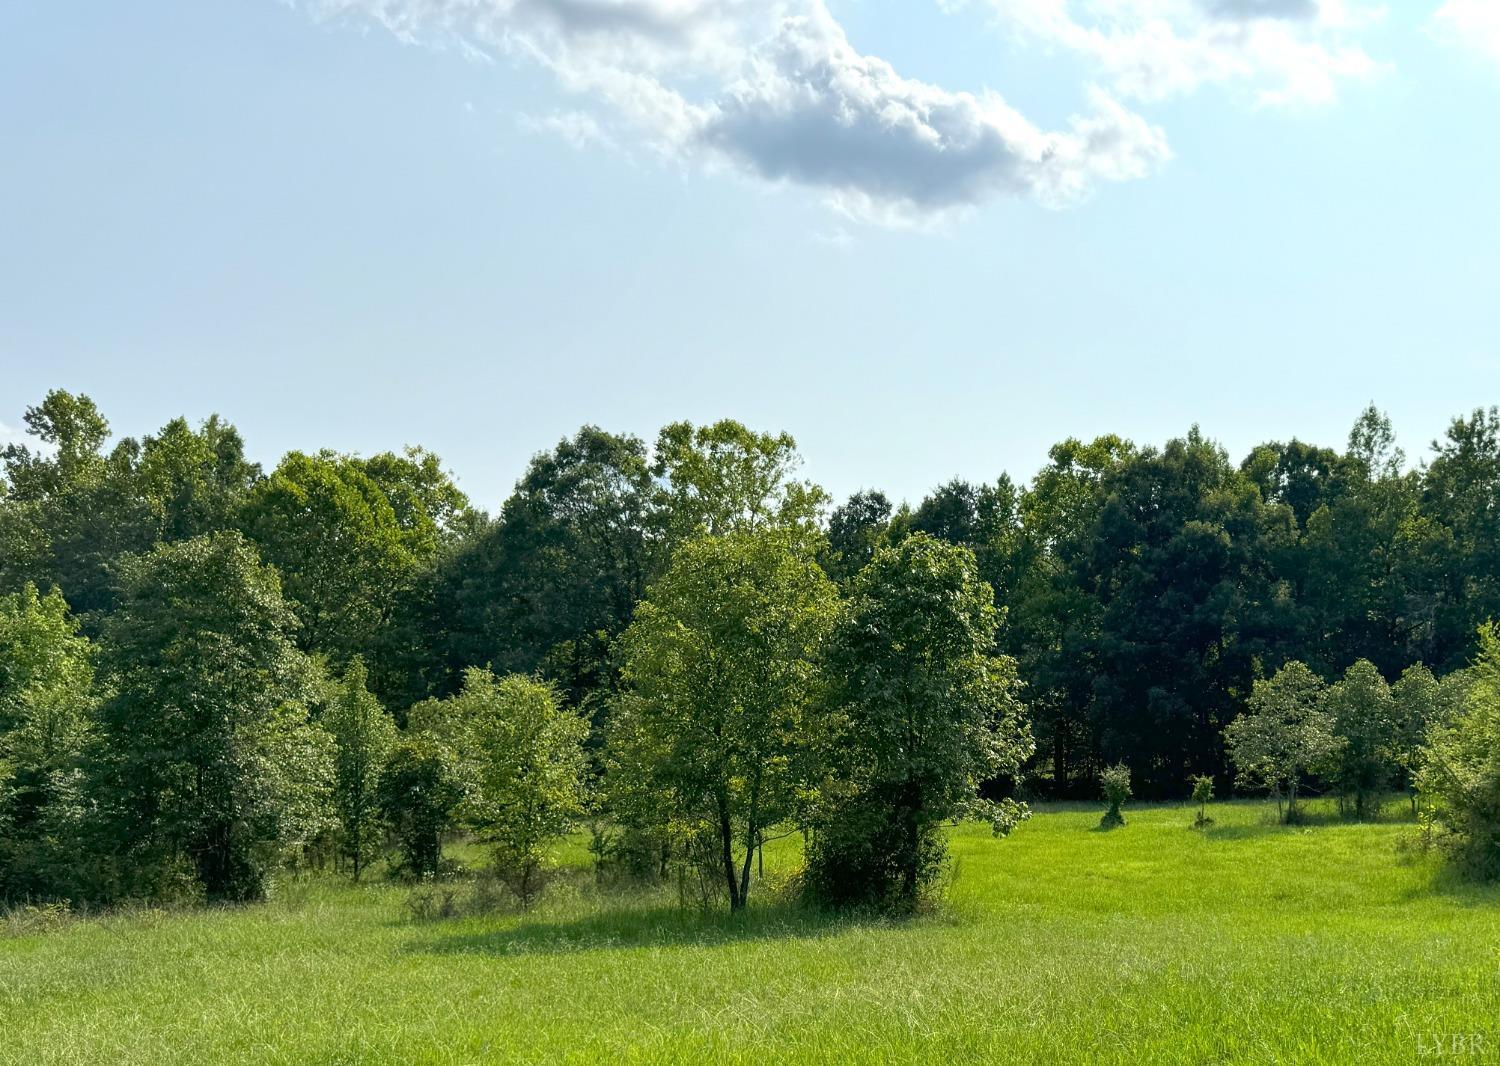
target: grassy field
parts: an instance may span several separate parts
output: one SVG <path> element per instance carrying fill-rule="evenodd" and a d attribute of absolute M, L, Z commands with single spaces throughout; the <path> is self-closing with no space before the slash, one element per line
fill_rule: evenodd
<path fill-rule="evenodd" d="M 1097 807 L 1047 806 L 1005 842 L 974 826 L 954 833 L 956 875 L 944 913 L 898 925 L 807 916 L 763 897 L 742 920 L 680 911 L 669 899 L 560 890 L 533 912 L 417 922 L 406 912 L 407 889 L 383 883 L 354 887 L 316 879 L 284 885 L 274 903 L 240 910 L 118 916 L 0 940 L 0 1061 L 19 1063 L 639 1061 L 829 1061 L 1218 1063 L 1411 1062 L 1426 1058 L 1500 1061 L 1500 892 L 1449 883 L 1429 860 L 1401 861 L 1394 843 L 1410 826 L 1327 823 L 1289 829 L 1266 824 L 1263 804 L 1217 804 L 1215 829 L 1193 832 L 1189 807 L 1130 807 L 1125 829 L 1096 832 Z M 768 881 L 785 873 L 798 860 L 792 846 L 769 856 Z"/>

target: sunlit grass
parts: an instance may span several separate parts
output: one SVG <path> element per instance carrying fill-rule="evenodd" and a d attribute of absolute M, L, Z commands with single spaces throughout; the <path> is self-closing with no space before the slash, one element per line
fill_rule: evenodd
<path fill-rule="evenodd" d="M 743 919 L 679 909 L 674 891 L 621 894 L 565 883 L 531 914 L 502 913 L 436 922 L 413 922 L 400 886 L 311 879 L 284 885 L 273 903 L 240 910 L 118 916 L 0 942 L 0 1062 L 399 1062 L 731 1060 L 1073 1062 L 1411 1062 L 1457 1034 L 1482 1062 L 1500 1054 L 1500 892 L 1450 882 L 1431 861 L 1401 862 L 1393 845 L 1409 825 L 1324 822 L 1290 829 L 1269 824 L 1261 804 L 1216 804 L 1214 829 L 1192 831 L 1190 806 L 1126 807 L 1127 827 L 1098 833 L 1098 807 L 1047 806 L 1005 842 L 974 826 L 954 833 L 955 879 L 942 912 L 905 923 L 839 920 L 802 913 L 763 893 Z M 783 879 L 797 863 L 795 837 L 768 853 L 767 881 Z M 584 863 L 584 845 L 571 842 L 565 857 Z"/>

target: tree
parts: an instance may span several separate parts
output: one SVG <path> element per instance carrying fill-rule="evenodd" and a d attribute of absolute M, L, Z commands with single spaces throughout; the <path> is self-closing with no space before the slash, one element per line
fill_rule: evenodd
<path fill-rule="evenodd" d="M 434 599 L 440 608 L 434 621 L 436 665 L 433 690 L 446 695 L 458 688 L 465 666 L 484 665 L 503 672 L 541 672 L 557 682 L 575 705 L 612 689 L 614 678 L 608 647 L 630 621 L 649 580 L 660 571 L 662 552 L 653 506 L 654 488 L 643 441 L 586 425 L 573 437 L 534 457 L 499 517 L 439 562 Z"/>
<path fill-rule="evenodd" d="M 1417 814 L 1418 796 L 1416 785 L 1422 749 L 1430 725 L 1449 719 L 1452 715 L 1445 707 L 1446 701 L 1444 687 L 1423 664 L 1418 663 L 1407 668 L 1391 689 L 1393 717 L 1390 750 L 1392 760 L 1403 776 L 1408 792 L 1413 814 Z"/>
<path fill-rule="evenodd" d="M 766 829 L 792 816 L 813 773 L 808 763 L 811 736 L 808 720 L 817 695 L 823 646 L 838 614 L 837 593 L 795 532 L 743 529 L 721 536 L 704 536 L 679 546 L 668 570 L 653 586 L 621 639 L 623 693 L 617 700 L 610 738 L 613 760 L 646 776 L 641 788 L 660 797 L 690 854 L 723 885 L 732 912 L 744 908 L 749 893 L 752 859 Z"/>
<path fill-rule="evenodd" d="M 1448 847 L 1457 863 L 1469 872 L 1484 878 L 1500 877 L 1500 631 L 1492 622 L 1479 630 L 1479 652 L 1467 678 L 1464 706 L 1451 722 L 1434 722 L 1422 754 L 1417 784 L 1430 801 L 1434 820 L 1446 830 Z"/>
<path fill-rule="evenodd" d="M 51 448 L 50 452 L 12 443 L 0 452 L 9 485 L 0 512 L 0 584 L 18 588 L 27 579 L 43 587 L 60 586 L 88 632 L 96 632 L 102 615 L 113 606 L 116 560 L 123 554 L 145 552 L 158 542 L 182 540 L 231 525 L 242 498 L 259 475 L 259 468 L 245 460 L 242 441 L 234 428 L 213 415 L 194 430 L 184 418 L 173 419 L 155 435 L 120 440 L 106 455 L 102 450 L 110 428 L 89 397 L 55 390 L 26 414 L 29 430 Z"/>
<path fill-rule="evenodd" d="M 1389 687 L 1376 667 L 1366 659 L 1351 665 L 1341 680 L 1326 691 L 1323 701 L 1339 742 L 1329 768 L 1330 777 L 1343 799 L 1352 801 L 1355 817 L 1364 818 L 1373 802 L 1378 805 L 1379 795 L 1388 788 L 1395 770 L 1399 744 L 1396 706 Z"/>
<path fill-rule="evenodd" d="M 1213 824 L 1213 819 L 1206 814 L 1206 805 L 1213 799 L 1214 787 L 1214 781 L 1212 777 L 1205 775 L 1196 775 L 1191 780 L 1191 799 L 1199 808 L 1193 824 L 1193 828 L 1204 828 Z"/>
<path fill-rule="evenodd" d="M 295 617 L 282 597 L 277 573 L 261 564 L 253 548 L 236 533 L 224 532 L 158 548 L 125 564 L 119 606 L 107 622 L 101 644 L 103 675 L 111 694 L 100 709 L 98 752 L 90 786 L 100 797 L 121 868 L 117 891 L 128 895 L 160 893 L 185 874 L 214 900 L 247 900 L 264 896 L 271 869 L 323 826 L 331 757 L 327 735 L 308 724 L 309 663 L 294 645 Z"/>
<path fill-rule="evenodd" d="M 917 533 L 892 548 L 882 548 L 853 581 L 849 609 L 831 650 L 833 721 L 818 727 L 826 736 L 834 779 L 818 821 L 809 875 L 813 895 L 828 902 L 908 909 L 915 906 L 940 866 L 944 852 L 942 824 L 966 816 L 989 816 L 997 833 L 1007 832 L 1026 812 L 1016 802 L 981 802 L 979 785 L 1002 775 L 1015 775 L 1032 749 L 1013 660 L 992 654 L 998 617 L 990 587 L 980 579 L 972 551 Z"/>
<path fill-rule="evenodd" d="M 892 506 L 885 494 L 878 491 L 861 490 L 852 495 L 844 504 L 834 509 L 829 519 L 828 548 L 824 560 L 825 568 L 834 579 L 842 584 L 846 583 L 868 563 L 885 538 L 890 525 Z"/>
<path fill-rule="evenodd" d="M 726 420 L 698 428 L 687 422 L 672 423 L 661 430 L 655 446 L 652 474 L 663 487 L 658 504 L 668 536 L 675 543 L 704 532 L 714 536 L 772 528 L 803 531 L 811 535 L 828 497 L 820 487 L 794 477 L 801 464 L 794 439 L 788 434 L 756 433 L 736 421 Z"/>
<path fill-rule="evenodd" d="M 396 743 L 382 771 L 377 788 L 377 798 L 382 819 L 393 831 L 400 857 L 398 869 L 408 877 L 419 879 L 438 875 L 441 865 L 442 836 L 454 825 L 455 811 L 465 795 L 451 752 L 432 736 L 419 734 L 404 736 Z"/>
<path fill-rule="evenodd" d="M 382 488 L 356 463 L 328 453 L 313 456 L 291 451 L 271 476 L 257 485 L 246 501 L 242 519 L 246 533 L 258 546 L 266 561 L 280 570 L 286 594 L 299 620 L 298 639 L 304 650 L 326 653 L 339 663 L 370 650 L 379 631 L 390 618 L 398 592 L 405 588 L 417 565 L 406 534 Z"/>
<path fill-rule="evenodd" d="M 483 669 L 472 669 L 466 674 L 463 691 L 453 699 L 453 711 L 464 723 L 473 784 L 464 805 L 463 818 L 485 840 L 495 845 L 496 867 L 526 907 L 533 901 L 546 858 L 546 848 L 572 828 L 584 812 L 586 758 L 582 746 L 588 732 L 587 722 L 575 711 L 562 706 L 552 685 L 516 674 L 498 679 Z"/>
<path fill-rule="evenodd" d="M 1122 762 L 1103 769 L 1100 774 L 1100 783 L 1102 792 L 1108 807 L 1100 822 L 1100 829 L 1111 829 L 1126 825 L 1121 808 L 1131 794 L 1130 773 L 1129 767 Z"/>
<path fill-rule="evenodd" d="M 381 821 L 378 793 L 379 779 L 396 737 L 395 724 L 366 686 L 367 673 L 362 659 L 353 659 L 340 681 L 334 686 L 329 703 L 318 722 L 332 738 L 334 747 L 332 805 L 339 824 L 339 852 L 351 862 L 353 878 L 357 883 L 366 864 L 379 854 Z"/>
<path fill-rule="evenodd" d="M 78 857 L 69 854 L 70 819 L 76 815 L 77 776 L 95 705 L 92 650 L 56 589 L 43 598 L 29 583 L 18 593 L 0 597 L 0 901 L 68 895 L 72 889 L 69 864 Z"/>
<path fill-rule="evenodd" d="M 1297 820 L 1296 803 L 1302 777 L 1325 766 L 1338 748 L 1331 717 L 1323 705 L 1325 685 L 1304 663 L 1291 661 L 1269 679 L 1256 679 L 1245 713 L 1232 721 L 1223 734 L 1242 786 L 1266 786 L 1275 795 L 1281 820 L 1289 824 Z"/>

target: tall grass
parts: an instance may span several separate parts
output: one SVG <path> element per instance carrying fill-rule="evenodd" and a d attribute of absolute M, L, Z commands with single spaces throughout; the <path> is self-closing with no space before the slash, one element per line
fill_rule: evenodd
<path fill-rule="evenodd" d="M 1215 804 L 1215 827 L 1192 831 L 1193 807 L 1133 805 L 1127 827 L 1101 834 L 1097 806 L 1047 806 L 1005 842 L 974 826 L 953 833 L 957 871 L 945 909 L 905 923 L 843 920 L 797 911 L 764 890 L 742 917 L 680 909 L 672 892 L 627 893 L 565 883 L 529 914 L 501 911 L 442 921 L 413 921 L 401 886 L 311 879 L 282 884 L 274 902 L 251 908 L 107 917 L 0 939 L 0 1061 L 20 1063 L 646 1061 L 1277 1063 L 1412 1062 L 1462 1036 L 1474 1062 L 1500 1058 L 1500 892 L 1449 881 L 1429 859 L 1398 858 L 1399 823 L 1345 824 L 1315 809 L 1313 825 L 1269 825 L 1264 804 Z M 783 879 L 798 863 L 795 837 L 767 854 L 767 880 Z M 581 863 L 582 847 L 570 843 L 565 858 Z"/>

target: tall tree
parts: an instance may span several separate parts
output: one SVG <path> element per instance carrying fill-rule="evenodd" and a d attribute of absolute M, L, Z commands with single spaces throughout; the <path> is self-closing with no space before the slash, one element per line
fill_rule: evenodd
<path fill-rule="evenodd" d="M 618 700 L 611 735 L 617 762 L 647 775 L 645 789 L 664 798 L 694 855 L 722 884 L 732 911 L 742 910 L 748 897 L 753 857 L 765 830 L 796 812 L 803 787 L 816 776 L 808 764 L 811 738 L 808 720 L 818 692 L 821 650 L 839 612 L 835 587 L 804 549 L 800 535 L 777 530 L 742 530 L 684 542 L 622 637 L 624 693 Z"/>
<path fill-rule="evenodd" d="M 330 760 L 327 736 L 307 723 L 308 663 L 294 645 L 295 617 L 282 597 L 277 573 L 261 565 L 253 548 L 236 533 L 226 531 L 159 548 L 126 564 L 119 607 L 108 619 L 101 644 L 102 672 L 111 694 L 100 710 L 98 756 L 91 787 L 98 791 L 122 866 L 118 891 L 131 895 L 164 891 L 185 872 L 210 899 L 243 900 L 261 897 L 276 863 L 323 825 Z"/>
<path fill-rule="evenodd" d="M 653 511 L 653 483 L 642 441 L 586 426 L 573 437 L 534 457 L 498 519 L 440 562 L 434 599 L 440 615 L 436 622 L 440 680 L 432 687 L 439 692 L 456 689 L 466 665 L 486 665 L 503 672 L 531 672 L 542 668 L 577 704 L 612 684 L 608 645 L 627 625 L 648 581 L 659 571 L 662 554 Z"/>
<path fill-rule="evenodd" d="M 980 579 L 972 551 L 917 533 L 893 548 L 882 548 L 853 581 L 850 607 L 833 643 L 831 662 L 834 714 L 822 727 L 835 771 L 815 841 L 810 876 L 816 894 L 831 901 L 911 908 L 931 881 L 945 852 L 940 826 L 965 815 L 988 815 L 998 832 L 1008 831 L 1026 811 L 1010 800 L 999 804 L 980 800 L 979 785 L 1000 775 L 1016 775 L 1032 750 L 1014 661 L 993 653 L 998 616 L 990 587 Z"/>
<path fill-rule="evenodd" d="M 791 435 L 754 432 L 738 422 L 728 419 L 696 428 L 689 422 L 676 422 L 661 429 L 654 451 L 652 474 L 662 486 L 661 508 L 665 527 L 675 542 L 704 532 L 715 536 L 774 527 L 811 533 L 827 502 L 827 495 L 819 486 L 796 477 L 802 463 Z"/>
<path fill-rule="evenodd" d="M 350 663 L 341 679 L 332 686 L 331 698 L 318 723 L 333 739 L 333 776 L 331 798 L 338 824 L 340 853 L 349 861 L 353 879 L 358 882 L 366 865 L 379 855 L 381 841 L 380 808 L 378 790 L 380 777 L 396 739 L 395 723 L 367 688 L 367 672 L 362 659 L 356 658 Z"/>
<path fill-rule="evenodd" d="M 834 509 L 829 520 L 827 549 L 824 555 L 824 567 L 837 582 L 846 583 L 869 562 L 886 538 L 891 523 L 892 505 L 887 496 L 880 491 L 862 490 L 850 496 L 845 503 Z"/>
<path fill-rule="evenodd" d="M 280 570 L 285 591 L 300 624 L 297 637 L 304 650 L 326 653 L 339 663 L 369 651 L 393 612 L 398 590 L 406 588 L 417 566 L 408 537 L 383 489 L 357 463 L 327 452 L 313 456 L 291 451 L 268 478 L 257 485 L 246 501 L 242 518 L 245 532 L 255 542 L 266 561 Z"/>

